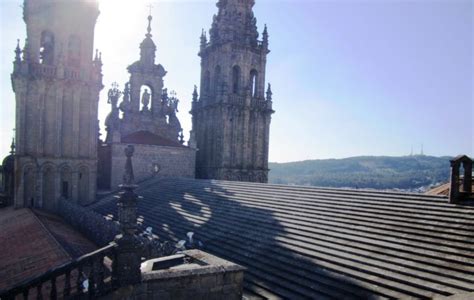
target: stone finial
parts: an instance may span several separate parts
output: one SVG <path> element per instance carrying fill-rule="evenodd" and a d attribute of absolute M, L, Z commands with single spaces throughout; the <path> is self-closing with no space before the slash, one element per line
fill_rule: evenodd
<path fill-rule="evenodd" d="M 202 33 L 200 39 L 200 47 L 202 51 L 207 45 L 207 37 L 206 33 L 204 29 L 202 29 Z"/>
<path fill-rule="evenodd" d="M 122 93 L 118 88 L 118 84 L 115 82 L 114 82 L 108 92 L 108 104 L 112 104 L 112 110 L 114 110 L 117 106 L 117 104 L 118 100 Z"/>
<path fill-rule="evenodd" d="M 151 11 L 150 10 L 150 14 L 147 19 L 148 19 L 148 21 L 147 32 L 146 37 L 150 37 L 152 36 L 151 33 L 151 22 L 153 18 L 151 15 Z"/>
<path fill-rule="evenodd" d="M 266 23 L 264 28 L 263 35 L 263 42 L 262 40 L 264 47 L 268 47 L 269 42 L 269 38 L 268 31 Z"/>
<path fill-rule="evenodd" d="M 24 61 L 29 61 L 30 57 L 30 52 L 28 42 L 28 38 L 26 38 L 25 41 L 22 52 L 22 57 Z"/>
<path fill-rule="evenodd" d="M 112 276 L 113 284 L 118 287 L 139 283 L 141 280 L 141 273 L 140 269 L 141 261 L 141 256 L 140 254 L 142 247 L 136 236 L 137 224 L 137 205 L 138 197 L 133 190 L 137 187 L 134 184 L 134 179 L 132 163 L 131 159 L 135 150 L 132 145 L 128 145 L 124 151 L 127 158 L 125 166 L 125 170 L 121 187 L 121 191 L 118 197 L 118 218 L 121 234 L 116 236 L 115 241 L 117 244 L 117 249 L 116 258 L 113 265 Z"/>
<path fill-rule="evenodd" d="M 10 154 L 14 155 L 15 153 L 15 148 L 16 148 L 15 144 L 15 140 L 16 139 L 12 138 L 12 143 L 11 141 L 10 150 L 11 148 Z"/>
<path fill-rule="evenodd" d="M 271 101 L 272 100 L 272 96 L 273 94 L 271 89 L 271 85 L 272 84 L 268 83 L 268 86 L 266 94 L 267 100 L 267 101 Z"/>
<path fill-rule="evenodd" d="M 124 152 L 127 158 L 125 166 L 125 171 L 123 177 L 123 185 L 129 186 L 134 185 L 134 175 L 132 163 L 131 159 L 134 153 L 134 147 L 133 145 L 129 145 L 125 148 Z"/>
<path fill-rule="evenodd" d="M 20 46 L 20 39 L 17 39 L 17 45 L 15 49 L 15 62 L 19 62 L 21 59 L 21 51 L 22 53 Z"/>
<path fill-rule="evenodd" d="M 194 85 L 194 90 L 192 96 L 192 100 L 193 102 L 197 102 L 198 100 L 198 96 L 197 87 L 198 86 Z"/>

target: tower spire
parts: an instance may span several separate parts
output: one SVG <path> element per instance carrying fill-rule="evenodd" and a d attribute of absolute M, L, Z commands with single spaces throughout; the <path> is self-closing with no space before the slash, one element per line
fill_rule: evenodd
<path fill-rule="evenodd" d="M 200 39 L 200 47 L 201 51 L 204 50 L 207 45 L 207 37 L 206 32 L 203 28 L 202 31 Z"/>
<path fill-rule="evenodd" d="M 269 36 L 267 26 L 265 23 L 263 34 L 262 45 L 265 50 L 268 50 L 269 42 Z"/>
<path fill-rule="evenodd" d="M 211 44 L 221 44 L 229 42 L 240 43 L 246 45 L 257 46 L 259 33 L 258 34 L 256 23 L 257 22 L 252 9 L 255 3 L 255 0 L 221 0 L 216 4 L 219 9 L 217 15 L 215 15 L 210 32 L 210 40 Z"/>
<path fill-rule="evenodd" d="M 140 45 L 141 53 L 140 51 L 141 60 L 144 65 L 150 66 L 154 65 L 155 58 L 156 46 L 152 39 L 151 28 L 151 22 L 153 18 L 151 14 L 151 10 L 152 6 L 150 4 L 149 9 L 149 14 L 147 18 L 148 21 L 147 32 L 145 35 L 145 39 L 143 41 Z"/>
<path fill-rule="evenodd" d="M 217 3 L 218 11 L 213 20 L 212 26 L 207 40 L 204 30 L 201 34 L 201 48 L 199 54 L 201 58 L 201 93 L 200 98 L 195 88 L 192 105 L 193 128 L 191 137 L 195 137 L 197 153 L 196 162 L 196 178 L 261 182 L 268 182 L 268 165 L 269 131 L 271 116 L 274 112 L 272 108 L 272 92 L 270 86 L 265 97 L 265 89 L 266 57 L 269 52 L 265 44 L 268 44 L 268 29 L 263 30 L 263 40 L 259 40 L 259 32 L 256 25 L 256 19 L 253 12 L 254 0 L 219 0 Z M 251 136 L 262 137 L 258 142 L 253 142 Z M 216 124 L 215 129 L 205 125 L 209 123 Z M 242 137 L 241 141 L 235 141 L 234 136 Z M 233 107 L 230 111 L 229 104 Z"/>

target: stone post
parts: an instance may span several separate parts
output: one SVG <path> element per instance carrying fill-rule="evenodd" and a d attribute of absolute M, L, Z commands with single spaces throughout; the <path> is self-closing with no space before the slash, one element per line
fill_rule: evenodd
<path fill-rule="evenodd" d="M 463 192 L 468 193 L 472 193 L 472 161 L 467 161 L 463 163 L 464 169 Z"/>
<path fill-rule="evenodd" d="M 134 146 L 128 145 L 125 150 L 125 154 L 127 158 L 125 166 L 125 172 L 123 178 L 123 184 L 120 185 L 121 191 L 118 196 L 118 216 L 121 232 L 115 239 L 118 246 L 117 253 L 113 268 L 113 282 L 116 287 L 135 284 L 141 282 L 141 270 L 140 272 L 141 260 L 140 249 L 141 245 L 136 237 L 137 217 L 137 203 L 138 197 L 133 190 L 137 187 L 134 183 L 134 176 L 131 158 L 134 152 Z"/>
<path fill-rule="evenodd" d="M 460 167 L 458 162 L 456 161 L 451 161 L 451 174 L 450 181 L 449 202 L 452 203 L 456 203 L 457 200 L 459 196 L 459 171 Z"/>

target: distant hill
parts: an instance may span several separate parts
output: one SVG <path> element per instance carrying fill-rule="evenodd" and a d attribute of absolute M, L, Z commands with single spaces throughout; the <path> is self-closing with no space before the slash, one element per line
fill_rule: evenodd
<path fill-rule="evenodd" d="M 279 184 L 302 185 L 327 187 L 348 188 L 378 189 L 389 190 L 396 189 L 422 192 L 430 187 L 449 181 L 450 166 L 449 161 L 452 157 L 435 157 L 418 155 L 416 156 L 394 157 L 378 157 L 370 156 L 339 159 L 312 160 L 287 163 L 270 163 L 269 182 Z"/>

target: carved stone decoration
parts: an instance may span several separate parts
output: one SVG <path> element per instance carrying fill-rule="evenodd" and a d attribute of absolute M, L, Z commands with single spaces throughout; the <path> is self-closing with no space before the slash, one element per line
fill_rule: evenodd
<path fill-rule="evenodd" d="M 130 77 L 129 81 L 125 86 L 123 93 L 123 99 L 120 105 L 120 110 L 124 113 L 121 118 L 118 117 L 119 113 L 114 111 L 116 105 L 112 105 L 112 110 L 113 120 L 118 119 L 119 125 L 115 126 L 114 134 L 109 130 L 106 139 L 107 143 L 118 143 L 125 137 L 138 132 L 145 131 L 175 142 L 179 142 L 179 134 L 181 130 L 181 126 L 179 121 L 176 116 L 179 101 L 174 92 L 170 92 L 170 98 L 168 95 L 168 91 L 164 86 L 164 78 L 167 73 L 162 65 L 155 63 L 156 46 L 152 40 L 151 29 L 152 16 L 148 16 L 148 23 L 147 32 L 143 41 L 140 45 L 140 59 L 129 66 L 128 70 Z M 112 124 L 112 121 L 108 120 L 106 121 Z"/>
<path fill-rule="evenodd" d="M 272 106 L 272 93 L 270 84 L 265 94 L 266 57 L 269 52 L 268 29 L 266 25 L 260 41 L 253 10 L 255 0 L 221 0 L 217 2 L 218 11 L 213 20 L 209 43 L 205 31 L 201 35 L 201 40 L 199 56 L 201 57 L 201 89 L 198 96 L 197 88 L 193 91 L 192 112 L 193 131 L 197 147 L 196 174 L 198 178 L 267 182 L 268 166 L 269 132 L 271 116 L 274 112 Z"/>

